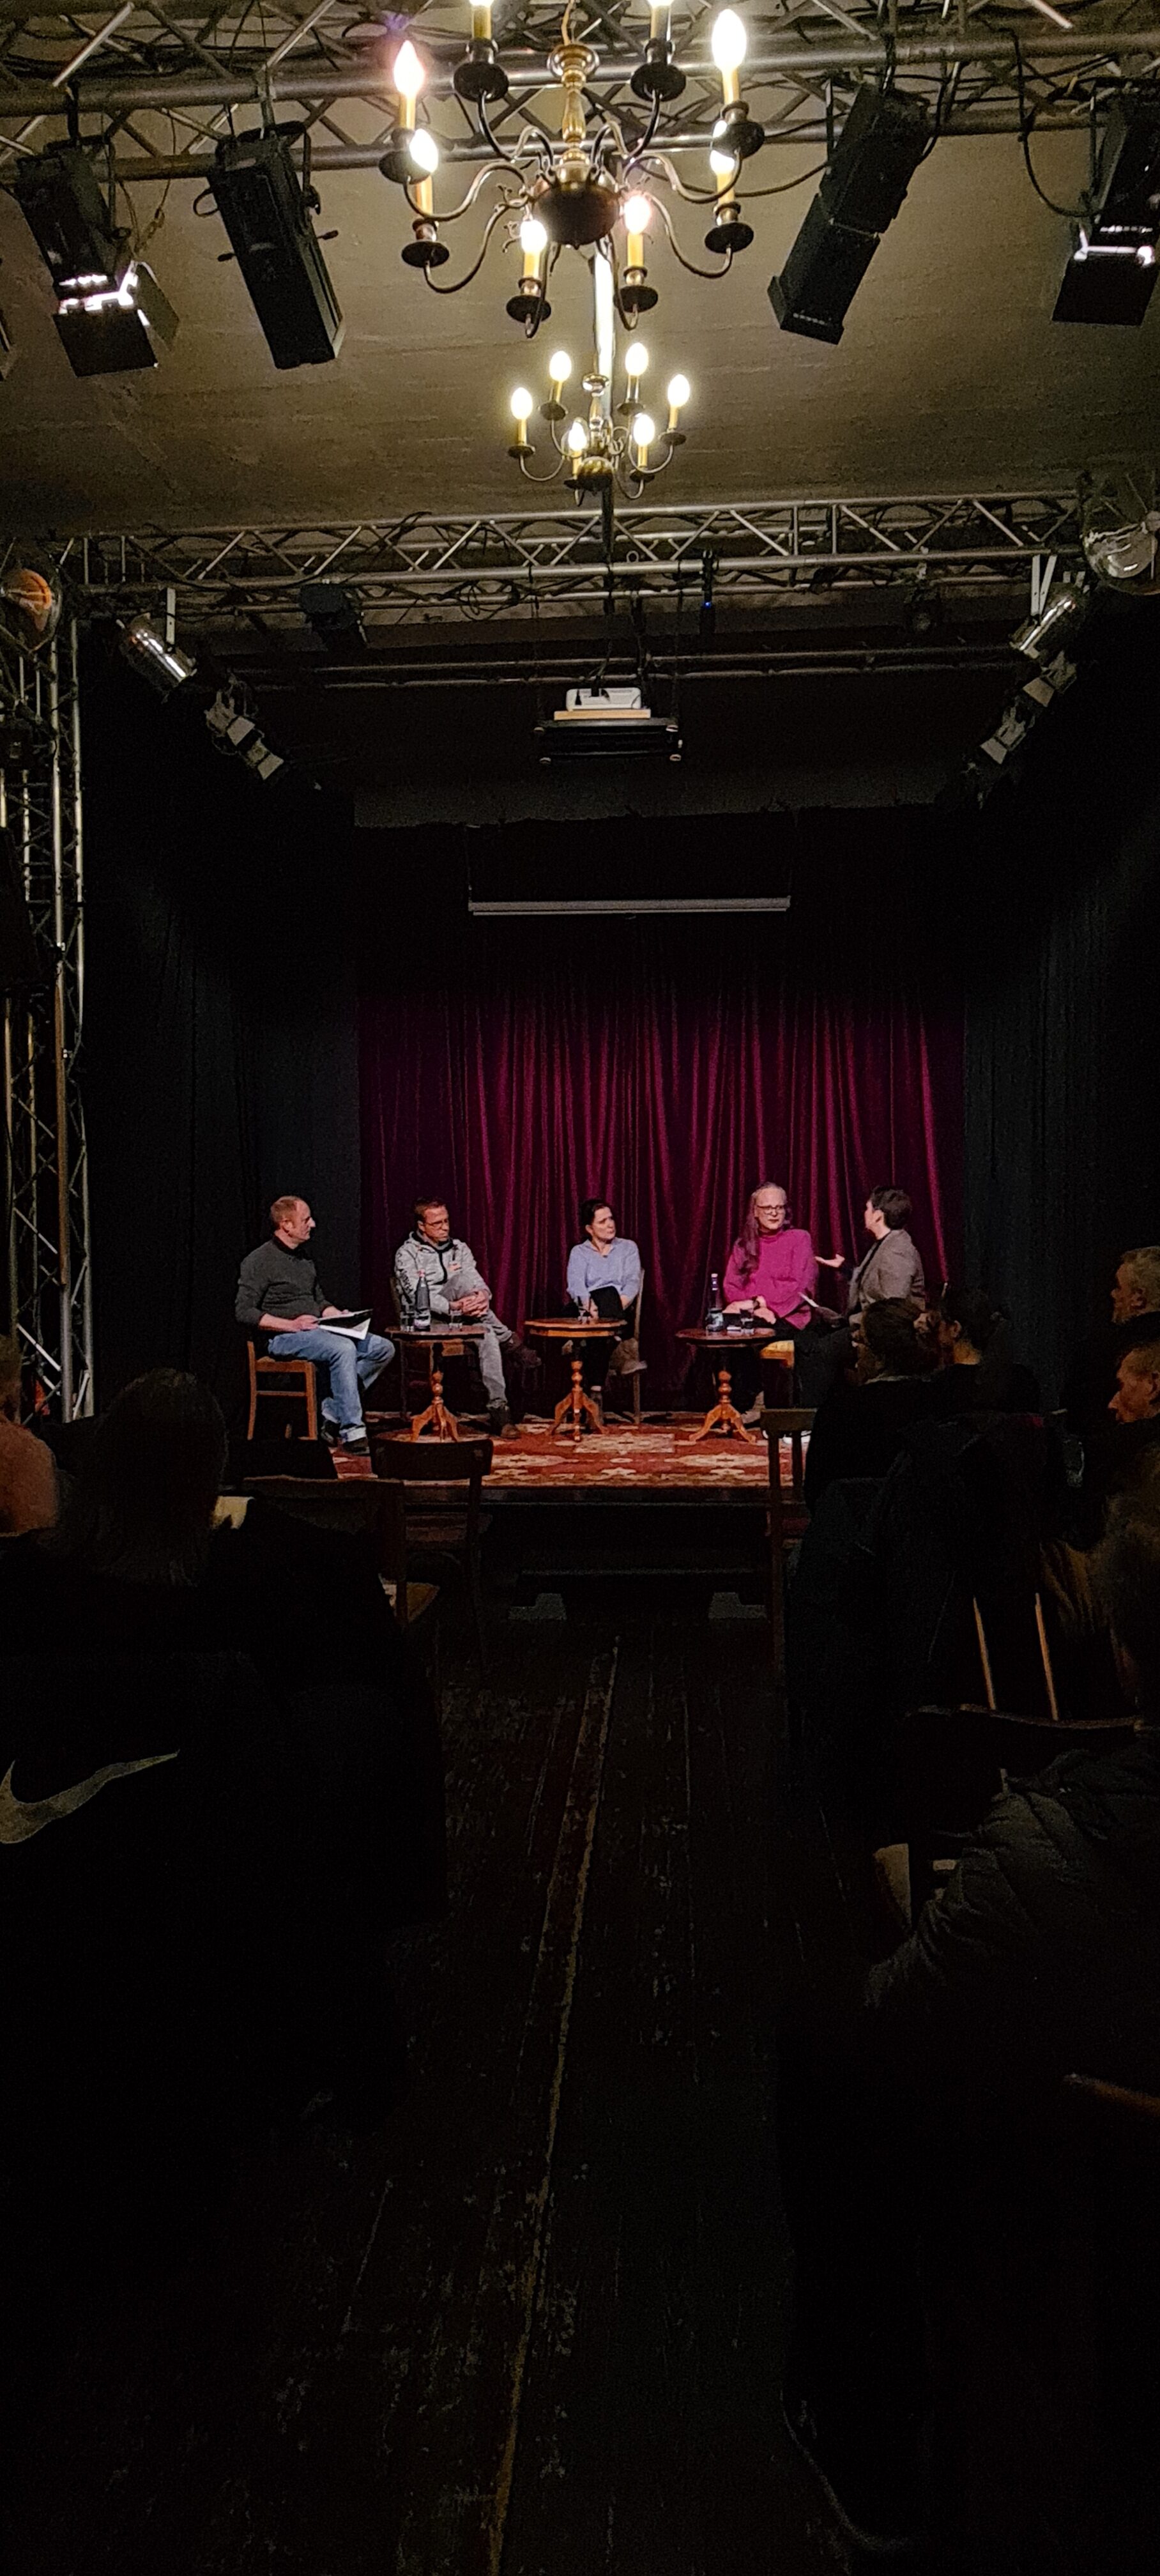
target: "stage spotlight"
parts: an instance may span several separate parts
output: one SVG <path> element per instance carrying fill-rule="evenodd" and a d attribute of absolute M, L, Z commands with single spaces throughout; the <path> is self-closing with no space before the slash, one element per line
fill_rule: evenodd
<path fill-rule="evenodd" d="M 158 364 L 158 344 L 169 345 L 177 334 L 177 317 L 147 264 L 131 257 L 127 235 L 116 232 L 87 154 L 70 144 L 19 164 L 12 187 L 52 277 L 57 297 L 55 325 L 74 373 L 80 377 L 142 369 Z"/>
<path fill-rule="evenodd" d="M 931 132 L 930 110 L 925 100 L 866 84 L 859 87 L 811 205 L 781 274 L 769 280 L 769 298 L 780 328 L 835 344 L 842 338 L 845 316 L 882 235 L 901 208 L 911 177 L 928 148 Z"/>
<path fill-rule="evenodd" d="M 1110 109 L 1098 160 L 1090 214 L 1076 231 L 1075 246 L 1064 275 L 1053 314 L 1054 321 L 1139 327 L 1144 317 L 1157 279 L 1156 245 L 1160 227 L 1160 94 L 1115 102 Z"/>
<path fill-rule="evenodd" d="M 301 585 L 299 597 L 302 614 L 328 653 L 335 655 L 343 652 L 361 654 L 366 650 L 367 640 L 358 599 L 343 583 L 306 582 Z"/>
<path fill-rule="evenodd" d="M 1154 468 L 1138 474 L 1125 465 L 1089 468 L 1080 476 L 1081 538 L 1086 561 L 1100 582 L 1123 595 L 1152 596 L 1160 589 L 1160 513 Z"/>
<path fill-rule="evenodd" d="M 225 139 L 215 150 L 212 184 L 213 195 L 277 369 L 333 361 L 342 345 L 344 322 L 311 220 L 319 200 L 309 184 L 308 159 L 301 182 L 291 157 L 291 142 L 302 130 L 295 126 Z"/>
<path fill-rule="evenodd" d="M 1053 655 L 1059 649 L 1064 629 L 1070 629 L 1086 603 L 1077 589 L 1065 583 L 1052 592 L 1046 601 L 1016 633 L 1012 639 L 1012 649 L 1038 663 L 1043 664 L 1045 646 L 1050 643 Z"/>
<path fill-rule="evenodd" d="M 127 659 L 162 695 L 167 696 L 195 674 L 197 664 L 170 639 L 160 633 L 143 614 L 120 629 L 120 642 Z"/>
<path fill-rule="evenodd" d="M 265 782 L 272 778 L 285 764 L 284 757 L 269 746 L 245 705 L 237 683 L 232 682 L 225 688 L 219 690 L 212 705 L 205 712 L 205 721 L 217 749 L 240 758 L 244 765 Z"/>

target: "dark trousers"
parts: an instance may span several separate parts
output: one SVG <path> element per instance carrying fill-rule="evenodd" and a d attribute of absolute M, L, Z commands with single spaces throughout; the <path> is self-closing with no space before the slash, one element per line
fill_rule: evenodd
<path fill-rule="evenodd" d="M 583 1344 L 584 1382 L 589 1389 L 602 1395 L 617 1342 L 611 1335 Z M 625 1319 L 625 1310 L 619 1291 L 614 1287 L 605 1284 L 593 1291 L 588 1301 L 594 1308 L 598 1318 L 603 1321 L 620 1323 Z M 575 1310 L 579 1301 L 571 1300 Z"/>
<path fill-rule="evenodd" d="M 829 1385 L 827 1344 L 833 1337 L 825 1327 L 812 1322 L 800 1328 L 780 1323 L 769 1326 L 769 1339 L 793 1339 L 795 1350 L 792 1392 L 785 1399 L 779 1394 L 778 1400 L 816 1408 Z M 738 1343 L 731 1352 L 732 1399 L 742 1412 L 750 1407 L 762 1389 L 764 1372 L 758 1343 Z"/>

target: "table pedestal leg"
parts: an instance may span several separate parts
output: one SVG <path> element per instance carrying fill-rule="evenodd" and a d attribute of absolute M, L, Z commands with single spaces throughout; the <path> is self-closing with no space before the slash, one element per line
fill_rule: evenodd
<path fill-rule="evenodd" d="M 724 1436 L 736 1436 L 748 1444 L 752 1442 L 753 1435 L 746 1427 L 740 1414 L 731 1401 L 731 1372 L 723 1364 L 717 1371 L 718 1401 L 709 1411 L 701 1428 L 693 1437 L 698 1441 L 718 1431 Z"/>
<path fill-rule="evenodd" d="M 583 1385 L 583 1363 L 581 1354 L 573 1354 L 571 1361 L 571 1383 L 569 1391 L 555 1408 L 552 1431 L 558 1430 L 566 1418 L 576 1440 L 580 1438 L 585 1417 L 590 1421 L 594 1430 L 599 1431 L 603 1426 L 600 1412 L 594 1400 Z"/>
<path fill-rule="evenodd" d="M 418 1415 L 412 1424 L 410 1435 L 412 1441 L 417 1441 L 428 1427 L 432 1425 L 434 1436 L 440 1440 L 459 1441 L 460 1433 L 456 1419 L 443 1402 L 443 1375 L 441 1367 L 433 1356 L 430 1375 L 430 1402 L 424 1411 Z"/>

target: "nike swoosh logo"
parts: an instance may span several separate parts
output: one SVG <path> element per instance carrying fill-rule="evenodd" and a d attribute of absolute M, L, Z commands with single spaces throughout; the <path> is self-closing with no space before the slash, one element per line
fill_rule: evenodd
<path fill-rule="evenodd" d="M 128 1777 L 178 1758 L 178 1751 L 110 1764 L 97 1770 L 85 1780 L 40 1800 L 23 1801 L 12 1791 L 12 1763 L 0 1785 L 0 1845 L 15 1845 L 33 1837 L 51 1822 L 60 1820 L 77 1812 L 111 1782 Z"/>

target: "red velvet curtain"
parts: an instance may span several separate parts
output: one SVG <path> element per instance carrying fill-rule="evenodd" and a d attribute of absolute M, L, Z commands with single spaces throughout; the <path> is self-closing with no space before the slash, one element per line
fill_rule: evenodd
<path fill-rule="evenodd" d="M 795 1219 L 810 1228 L 817 1250 L 857 1255 L 866 1245 L 861 1215 L 868 1187 L 893 1179 L 909 1189 L 927 1275 L 938 1282 L 956 1265 L 961 1227 L 962 1015 L 944 932 L 922 922 L 897 881 L 906 935 L 853 871 L 780 916 L 445 922 L 438 941 L 388 925 L 370 941 L 361 1021 L 366 1286 L 385 1322 L 394 1248 L 408 1229 L 417 1188 L 446 1196 L 454 1229 L 471 1243 L 505 1321 L 563 1311 L 565 1262 L 586 1194 L 607 1195 L 622 1231 L 639 1241 L 646 1274 L 643 1339 L 653 1393 L 678 1384 L 686 1366 L 677 1328 L 701 1320 L 710 1269 L 722 1270 L 752 1187 L 764 1178 L 786 1182 Z"/>

